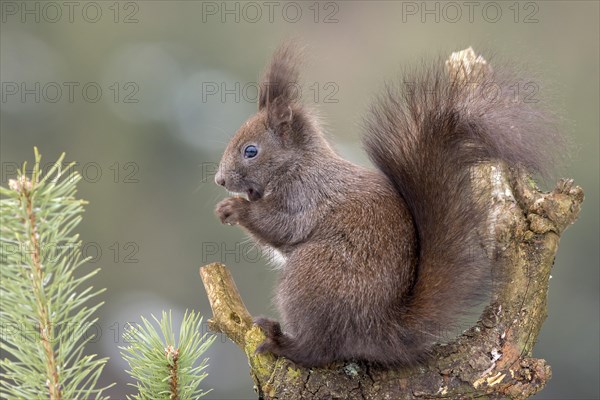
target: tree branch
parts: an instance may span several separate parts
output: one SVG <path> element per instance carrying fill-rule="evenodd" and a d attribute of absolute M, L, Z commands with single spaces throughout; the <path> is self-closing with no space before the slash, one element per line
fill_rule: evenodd
<path fill-rule="evenodd" d="M 259 398 L 272 399 L 426 399 L 487 397 L 492 398 L 527 398 L 540 390 L 551 377 L 551 370 L 544 360 L 531 358 L 532 350 L 547 312 L 546 304 L 549 278 L 561 233 L 577 219 L 584 192 L 570 180 L 560 180 L 552 192 L 543 193 L 533 186 L 529 177 L 506 169 L 503 165 L 485 164 L 477 171 L 492 193 L 493 203 L 489 226 L 494 230 L 496 241 L 488 251 L 490 257 L 497 258 L 502 271 L 497 272 L 492 297 L 477 323 L 452 342 L 434 347 L 434 356 L 427 365 L 388 371 L 367 364 L 337 363 L 325 368 L 305 369 L 288 360 L 267 354 L 255 355 L 255 349 L 266 337 L 252 321 L 225 266 L 217 263 L 202 267 L 200 271 L 213 311 L 212 329 L 224 333 L 246 352 Z M 468 50 L 446 62 L 450 71 L 464 71 L 464 75 L 456 74 L 458 79 L 485 72 L 488 67 L 483 59 L 475 57 Z"/>
<path fill-rule="evenodd" d="M 23 221 L 28 225 L 29 235 L 29 244 L 31 247 L 31 260 L 32 266 L 30 275 L 30 279 L 37 308 L 37 314 L 39 321 L 40 340 L 41 340 L 46 362 L 47 385 L 50 400 L 61 400 L 62 397 L 59 370 L 56 360 L 57 356 L 53 347 L 55 329 L 50 316 L 48 303 L 45 299 L 46 295 L 44 288 L 45 273 L 43 270 L 40 245 L 38 240 L 39 234 L 37 227 L 37 220 L 32 197 L 32 192 L 35 188 L 37 182 L 28 180 L 24 175 L 16 186 L 20 188 L 26 203 L 26 207 L 27 221 Z"/>

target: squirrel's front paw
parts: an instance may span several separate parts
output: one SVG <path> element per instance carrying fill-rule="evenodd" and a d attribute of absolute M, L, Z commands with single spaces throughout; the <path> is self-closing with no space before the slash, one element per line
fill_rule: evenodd
<path fill-rule="evenodd" d="M 239 197 L 229 197 L 219 202 L 216 208 L 215 212 L 223 224 L 234 225 L 238 224 L 244 212 L 249 201 L 243 198 Z"/>

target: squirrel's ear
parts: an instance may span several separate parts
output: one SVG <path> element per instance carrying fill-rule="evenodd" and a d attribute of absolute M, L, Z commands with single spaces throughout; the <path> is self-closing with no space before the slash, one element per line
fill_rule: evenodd
<path fill-rule="evenodd" d="M 298 98 L 298 92 L 299 84 L 298 80 L 299 74 L 298 70 L 299 64 L 299 52 L 297 44 L 292 41 L 283 44 L 276 50 L 271 60 L 264 73 L 259 86 L 258 106 L 259 110 L 268 109 L 277 102 L 280 104 L 286 104 L 290 107 Z"/>
<path fill-rule="evenodd" d="M 267 110 L 267 126 L 273 130 L 274 132 L 279 133 L 286 131 L 292 125 L 294 114 L 292 107 L 289 103 L 284 101 L 280 97 L 273 102 L 269 106 Z"/>

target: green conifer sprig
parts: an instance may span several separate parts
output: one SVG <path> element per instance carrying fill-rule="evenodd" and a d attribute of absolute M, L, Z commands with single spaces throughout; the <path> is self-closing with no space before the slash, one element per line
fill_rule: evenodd
<path fill-rule="evenodd" d="M 201 382 L 208 375 L 203 371 L 207 366 L 207 357 L 200 361 L 202 355 L 215 340 L 214 336 L 208 337 L 206 333 L 202 334 L 202 318 L 193 312 L 185 313 L 180 329 L 178 341 L 176 342 L 172 322 L 171 311 L 167 314 L 164 310 L 160 320 L 153 316 L 154 324 L 142 316 L 142 324 L 130 327 L 124 334 L 124 340 L 130 344 L 121 348 L 123 358 L 129 363 L 130 369 L 126 372 L 137 381 L 134 385 L 139 393 L 127 399 L 144 400 L 162 399 L 179 400 L 190 400 L 199 398 L 210 391 L 203 391 L 200 387 Z"/>
<path fill-rule="evenodd" d="M 0 361 L 3 374 L 0 384 L 0 397 L 8 399 L 107 399 L 101 394 L 106 388 L 95 388 L 107 359 L 84 354 L 84 346 L 95 337 L 89 333 L 98 319 L 93 316 L 102 303 L 95 301 L 95 297 L 104 290 L 95 290 L 86 284 L 100 269 L 95 270 L 83 276 L 76 276 L 75 272 L 87 259 L 81 259 L 81 240 L 73 231 L 80 221 L 85 202 L 76 198 L 76 184 L 81 178 L 72 165 L 63 166 L 64 153 L 45 174 L 40 169 L 41 156 L 35 148 L 35 166 L 28 177 L 25 163 L 17 178 L 9 181 L 9 188 L 0 187 L 1 256 L 0 275 L 1 280 L 0 291 L 1 302 L 0 313 L 0 344 L 8 356 Z"/>

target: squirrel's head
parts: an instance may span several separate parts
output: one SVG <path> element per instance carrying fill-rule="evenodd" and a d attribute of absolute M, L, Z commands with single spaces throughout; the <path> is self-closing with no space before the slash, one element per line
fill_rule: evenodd
<path fill-rule="evenodd" d="M 247 194 L 250 201 L 256 201 L 275 189 L 279 178 L 288 177 L 300 165 L 313 159 L 329 147 L 326 143 L 315 119 L 307 108 L 300 103 L 298 86 L 298 57 L 293 44 L 288 43 L 276 51 L 259 85 L 258 112 L 245 122 L 230 141 L 223 155 L 214 181 L 231 192 Z"/>

